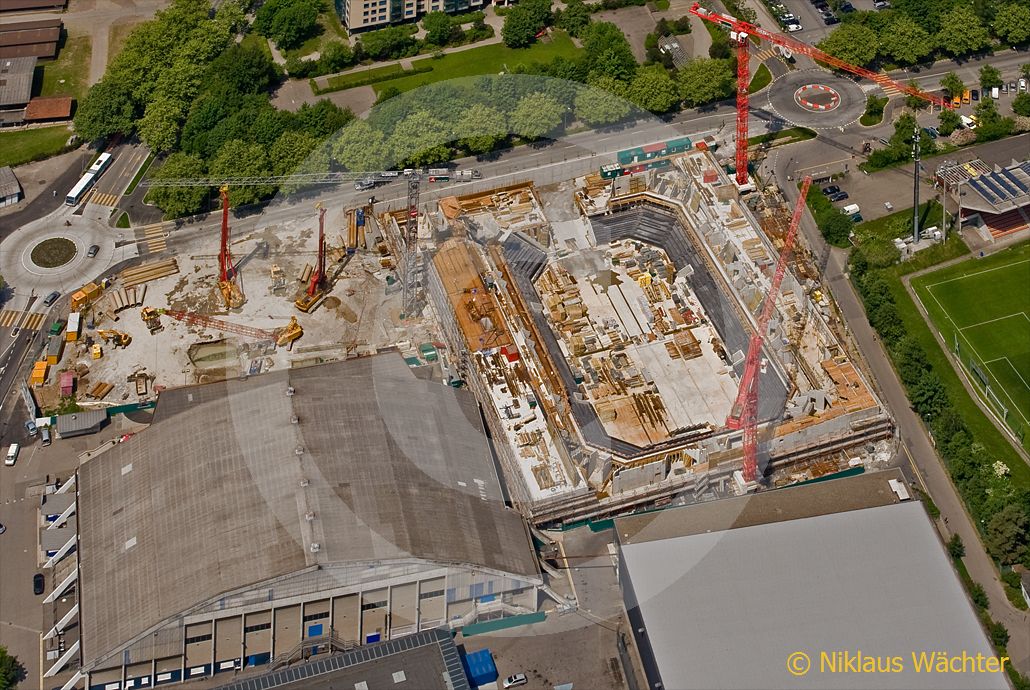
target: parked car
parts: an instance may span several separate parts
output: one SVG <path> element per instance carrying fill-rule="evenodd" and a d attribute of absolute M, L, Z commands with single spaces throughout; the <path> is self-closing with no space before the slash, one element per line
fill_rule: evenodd
<path fill-rule="evenodd" d="M 1026 78 L 1021 78 L 1018 80 L 1019 92 L 1027 92 L 1028 88 L 1028 82 Z"/>
<path fill-rule="evenodd" d="M 823 16 L 823 20 L 825 25 L 829 26 L 834 25 L 841 21 L 834 15 L 831 14 L 827 16 Z"/>
<path fill-rule="evenodd" d="M 48 307 L 53 305 L 61 295 L 58 291 L 53 291 L 46 296 L 43 301 L 43 304 Z"/>
<path fill-rule="evenodd" d="M 90 246 L 87 252 L 87 258 L 95 258 L 99 251 L 99 246 L 94 244 Z"/>
<path fill-rule="evenodd" d="M 855 213 L 850 216 L 851 220 L 856 224 L 863 222 L 864 219 L 860 213 Z"/>
<path fill-rule="evenodd" d="M 786 31 L 791 33 L 803 31 L 803 26 L 797 23 L 793 23 L 786 26 Z"/>
<path fill-rule="evenodd" d="M 45 577 L 40 573 L 38 573 L 33 576 L 33 591 L 35 595 L 40 595 L 44 593 L 45 587 Z"/>
<path fill-rule="evenodd" d="M 37 425 L 36 425 L 34 420 L 29 420 L 25 422 L 25 428 L 31 438 L 37 435 L 38 431 Z"/>
<path fill-rule="evenodd" d="M 780 21 L 785 24 L 796 22 L 797 18 L 794 14 L 790 13 L 785 13 L 779 17 Z"/>
<path fill-rule="evenodd" d="M 1017 84 L 1015 81 L 1011 81 L 1008 85 L 1008 90 L 1013 93 L 1017 93 Z"/>
<path fill-rule="evenodd" d="M 815 9 L 820 12 L 825 12 L 830 10 L 829 5 L 823 0 L 817 0 L 814 4 Z"/>
<path fill-rule="evenodd" d="M 1008 94 L 1009 90 L 1008 84 L 1004 83 L 1002 83 L 1000 87 L 1000 92 L 1004 94 Z"/>
<path fill-rule="evenodd" d="M 974 102 L 978 102 L 980 98 L 980 94 L 979 90 L 973 88 L 970 92 L 971 100 Z"/>
<path fill-rule="evenodd" d="M 832 202 L 838 202 L 843 201 L 849 198 L 848 192 L 843 191 L 830 195 L 829 200 Z"/>
<path fill-rule="evenodd" d="M 6 531 L 6 526 L 1 523 L 0 524 L 0 535 L 4 534 Z"/>
<path fill-rule="evenodd" d="M 40 430 L 41 436 L 41 443 L 42 447 L 46 447 L 51 445 L 52 441 L 52 436 L 49 427 L 44 427 Z"/>
<path fill-rule="evenodd" d="M 931 126 L 927 128 L 927 130 L 931 137 L 935 139 L 939 137 L 940 136 L 940 132 L 936 128 Z"/>
<path fill-rule="evenodd" d="M 839 6 L 838 10 L 843 13 L 847 13 L 854 12 L 855 10 L 854 6 L 849 2 L 844 2 Z"/>
<path fill-rule="evenodd" d="M 528 679 L 522 672 L 517 674 L 514 674 L 506 678 L 503 683 L 503 688 L 506 690 L 524 685 L 528 683 Z"/>
<path fill-rule="evenodd" d="M 873 7 L 878 10 L 887 9 L 891 7 L 890 3 L 886 0 L 874 0 Z"/>
<path fill-rule="evenodd" d="M 841 192 L 839 186 L 835 185 L 829 185 L 831 186 L 823 187 L 821 191 L 824 195 L 829 196 Z"/>

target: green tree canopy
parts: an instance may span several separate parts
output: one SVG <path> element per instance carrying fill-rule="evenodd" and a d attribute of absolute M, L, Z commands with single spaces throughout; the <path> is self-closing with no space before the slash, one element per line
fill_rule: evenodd
<path fill-rule="evenodd" d="M 13 690 L 16 684 L 24 678 L 25 674 L 25 669 L 15 656 L 10 655 L 5 647 L 0 646 L 0 690 Z"/>
<path fill-rule="evenodd" d="M 961 96 L 964 92 L 966 87 L 963 81 L 953 72 L 948 72 L 941 80 L 941 85 L 950 97 Z"/>
<path fill-rule="evenodd" d="M 307 160 L 319 145 L 319 140 L 309 133 L 290 130 L 283 132 L 279 138 L 270 146 L 268 158 L 274 175 L 288 175 L 297 172 L 326 172 L 329 168 L 327 157 L 321 156 L 324 166 L 320 166 L 316 161 Z"/>
<path fill-rule="evenodd" d="M 392 158 L 383 133 L 380 129 L 371 126 L 366 120 L 354 119 L 344 127 L 332 143 L 333 158 L 346 169 L 352 171 L 370 171 L 383 170 L 396 165 Z"/>
<path fill-rule="evenodd" d="M 75 131 L 85 140 L 92 141 L 106 137 L 119 132 L 132 132 L 135 115 L 134 106 L 128 89 L 108 77 L 91 86 L 85 99 L 80 103 L 74 118 Z"/>
<path fill-rule="evenodd" d="M 829 54 L 840 59 L 856 65 L 863 66 L 869 65 L 875 58 L 879 49 L 879 42 L 875 31 L 870 28 L 858 23 L 847 23 L 840 26 L 818 45 L 820 49 Z"/>
<path fill-rule="evenodd" d="M 827 214 L 825 218 L 820 224 L 820 230 L 827 242 L 835 246 L 842 247 L 848 246 L 849 238 L 854 226 L 854 221 L 848 216 L 835 211 Z"/>
<path fill-rule="evenodd" d="M 608 22 L 591 23 L 584 31 L 582 38 L 588 74 L 606 75 L 628 82 L 635 74 L 637 64 L 628 41 L 622 31 L 615 24 Z"/>
<path fill-rule="evenodd" d="M 995 34 L 1005 43 L 1009 45 L 1021 45 L 1030 41 L 1030 6 L 1023 2 L 1011 2 L 998 8 L 993 21 L 993 29 Z"/>
<path fill-rule="evenodd" d="M 590 10 L 586 5 L 583 0 L 570 0 L 557 17 L 555 23 L 557 27 L 566 31 L 571 35 L 575 37 L 579 37 L 583 31 L 591 22 L 591 15 Z"/>
<path fill-rule="evenodd" d="M 455 133 L 461 145 L 473 154 L 481 154 L 489 152 L 501 141 L 506 138 L 508 133 L 506 119 L 503 113 L 496 109 L 482 104 L 474 104 L 465 110 L 455 124 Z"/>
<path fill-rule="evenodd" d="M 1011 118 L 1003 117 L 998 111 L 994 100 L 990 98 L 982 98 L 974 110 L 977 120 L 976 137 L 978 142 L 992 141 L 1012 134 L 1016 122 Z"/>
<path fill-rule="evenodd" d="M 264 92 L 273 84 L 277 82 L 279 77 L 275 65 L 268 54 L 258 46 L 251 43 L 238 44 L 234 43 L 213 60 L 210 66 L 210 77 L 224 82 L 227 87 L 233 91 L 246 94 Z"/>
<path fill-rule="evenodd" d="M 264 149 L 260 144 L 235 139 L 226 141 L 210 164 L 209 176 L 217 178 L 271 176 L 271 167 Z M 250 204 L 271 196 L 276 190 L 271 186 L 244 186 L 232 189 L 232 203 L 234 207 Z"/>
<path fill-rule="evenodd" d="M 425 15 L 422 20 L 422 25 L 426 32 L 425 39 L 428 43 L 439 46 L 445 46 L 461 37 L 461 29 L 448 14 L 441 11 L 434 11 Z"/>
<path fill-rule="evenodd" d="M 934 45 L 929 33 L 921 26 L 904 14 L 895 14 L 879 34 L 879 51 L 881 55 L 896 63 L 905 65 L 917 63 L 933 51 Z"/>
<path fill-rule="evenodd" d="M 143 117 L 139 122 L 139 136 L 154 151 L 160 153 L 167 152 L 176 147 L 181 124 L 185 118 L 182 109 L 182 103 L 165 97 L 160 97 L 150 102 Z"/>
<path fill-rule="evenodd" d="M 399 122 L 394 129 L 389 141 L 397 161 L 417 166 L 425 166 L 447 161 L 450 157 L 450 143 L 453 138 L 449 126 L 425 110 L 420 110 L 409 115 Z"/>
<path fill-rule="evenodd" d="M 982 89 L 986 91 L 994 87 L 1000 87 L 1003 82 L 1001 72 L 995 67 L 989 64 L 983 66 L 979 71 L 979 82 Z"/>
<path fill-rule="evenodd" d="M 948 136 L 956 130 L 961 121 L 959 116 L 954 110 L 948 109 L 943 109 L 939 115 L 939 124 L 938 129 L 941 135 Z"/>
<path fill-rule="evenodd" d="M 535 39 L 535 35 L 543 28 L 543 24 L 526 8 L 518 4 L 505 15 L 501 33 L 505 45 L 510 48 L 521 48 L 529 46 Z"/>
<path fill-rule="evenodd" d="M 366 33 L 361 36 L 360 42 L 363 52 L 374 59 L 381 60 L 404 57 L 410 52 L 414 52 L 416 44 L 410 26 L 398 25 Z"/>
<path fill-rule="evenodd" d="M 542 93 L 533 93 L 522 98 L 509 117 L 509 123 L 513 132 L 519 136 L 531 140 L 535 140 L 553 132 L 561 123 L 566 108 L 552 98 Z"/>
<path fill-rule="evenodd" d="M 317 0 L 268 0 L 261 5 L 256 14 L 254 25 L 257 32 L 270 38 L 282 49 L 288 49 L 298 46 L 306 39 L 314 34 L 318 28 L 317 20 L 321 6 Z"/>
<path fill-rule="evenodd" d="M 174 218 L 189 215 L 200 211 L 210 190 L 203 187 L 168 187 L 154 186 L 147 192 L 146 201 L 155 204 L 163 210 L 169 218 Z M 204 177 L 205 169 L 203 161 L 199 157 L 183 153 L 174 153 L 169 156 L 155 173 L 150 177 L 154 180 Z"/>
<path fill-rule="evenodd" d="M 623 98 L 626 90 L 625 84 L 611 77 L 601 75 L 590 84 L 577 92 L 575 99 L 575 113 L 577 119 L 591 126 L 604 126 L 613 124 L 625 118 L 630 112 L 632 106 Z"/>
<path fill-rule="evenodd" d="M 639 107 L 655 113 L 666 113 L 680 102 L 679 87 L 662 65 L 651 65 L 639 68 L 627 91 L 628 98 Z"/>
<path fill-rule="evenodd" d="M 1030 117 L 1030 93 L 1026 92 L 1021 92 L 1013 99 L 1012 108 L 1015 114 L 1026 117 Z"/>
<path fill-rule="evenodd" d="M 939 31 L 936 37 L 938 47 L 943 51 L 955 56 L 962 56 L 979 52 L 989 47 L 991 43 L 989 32 L 970 5 L 961 4 L 956 5 L 942 17 Z"/>
<path fill-rule="evenodd" d="M 724 60 L 705 58 L 697 58 L 692 60 L 679 71 L 678 78 L 682 98 L 687 106 L 694 107 L 726 98 L 733 94 L 735 90 L 735 76 L 728 62 Z"/>
<path fill-rule="evenodd" d="M 990 554 L 1004 565 L 1014 564 L 1021 561 L 1025 553 L 1030 535 L 1030 522 L 1024 510 L 1018 504 L 1008 504 L 997 513 L 987 522 L 985 536 L 985 543 Z"/>

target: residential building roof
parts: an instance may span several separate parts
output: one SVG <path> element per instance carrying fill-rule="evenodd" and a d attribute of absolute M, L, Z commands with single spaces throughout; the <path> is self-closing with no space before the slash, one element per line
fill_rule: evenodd
<path fill-rule="evenodd" d="M 10 166 L 0 167 L 0 199 L 6 198 L 20 194 L 21 190 L 20 184 L 13 170 Z"/>
<path fill-rule="evenodd" d="M 310 568 L 375 561 L 412 560 L 481 568 L 534 580 L 539 574 L 527 528 L 518 512 L 506 508 L 478 405 L 470 393 L 415 377 L 397 353 L 162 391 L 150 427 L 81 466 L 78 473 L 80 590 L 83 664 L 88 667 L 181 612 L 220 596 Z"/>

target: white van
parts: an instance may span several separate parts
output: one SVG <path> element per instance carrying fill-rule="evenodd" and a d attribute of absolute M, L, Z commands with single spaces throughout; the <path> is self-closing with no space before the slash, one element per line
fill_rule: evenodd
<path fill-rule="evenodd" d="M 964 126 L 970 129 L 975 129 L 976 125 L 976 121 L 970 117 L 965 115 L 960 115 L 960 120 L 963 125 Z"/>
<path fill-rule="evenodd" d="M 856 214 L 860 212 L 860 208 L 858 204 L 851 204 L 846 206 L 841 209 L 841 213 L 847 215 L 852 215 Z"/>
<path fill-rule="evenodd" d="M 996 100 L 1000 98 L 1000 92 L 999 87 L 996 86 L 991 88 L 991 97 Z"/>
<path fill-rule="evenodd" d="M 5 460 L 5 466 L 14 466 L 18 456 L 20 450 L 20 446 L 16 443 L 12 443 L 9 447 Z"/>

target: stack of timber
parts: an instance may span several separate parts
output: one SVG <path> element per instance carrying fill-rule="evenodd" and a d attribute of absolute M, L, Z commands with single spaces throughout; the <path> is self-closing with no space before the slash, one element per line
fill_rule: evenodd
<path fill-rule="evenodd" d="M 150 262 L 139 266 L 123 270 L 119 275 L 123 287 L 127 288 L 178 273 L 179 269 L 176 259 L 172 258 L 154 262 Z"/>

